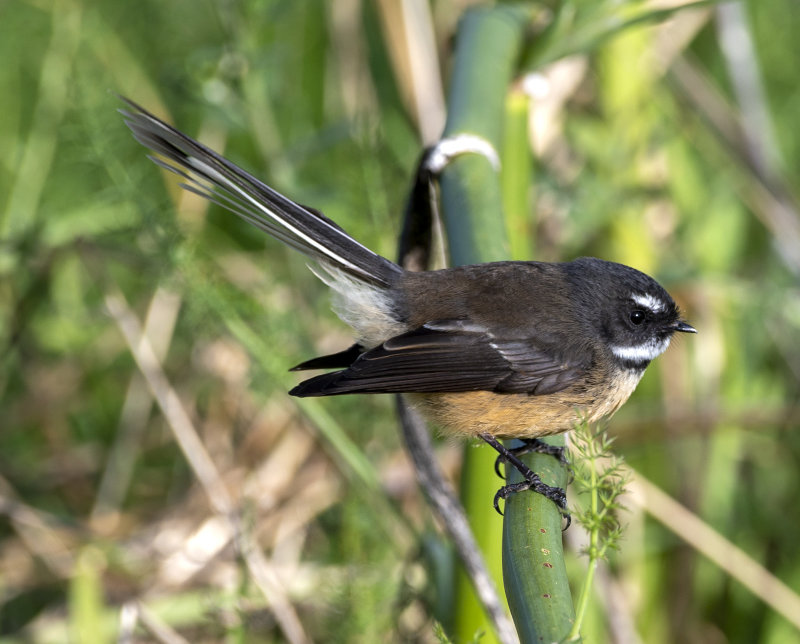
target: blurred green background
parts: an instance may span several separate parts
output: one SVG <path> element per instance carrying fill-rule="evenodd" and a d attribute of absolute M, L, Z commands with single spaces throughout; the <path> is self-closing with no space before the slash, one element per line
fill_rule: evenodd
<path fill-rule="evenodd" d="M 439 135 L 456 22 L 468 3 L 376 0 L 197 2 L 15 1 L 0 5 L 0 434 L 0 641 L 149 641 L 163 627 L 193 642 L 286 641 L 294 622 L 313 640 L 337 642 L 434 641 L 433 618 L 459 641 L 469 641 L 482 626 L 465 626 L 449 549 L 427 511 L 398 438 L 390 399 L 381 396 L 298 402 L 285 393 L 299 378 L 287 368 L 309 357 L 349 346 L 349 330 L 330 313 L 325 287 L 306 269 L 304 260 L 234 217 L 187 194 L 146 159 L 122 122 L 115 93 L 128 95 L 300 202 L 317 207 L 372 249 L 392 258 L 411 171 L 423 144 Z M 632 466 L 794 589 L 800 588 L 800 518 L 795 503 L 800 481 L 800 218 L 798 214 L 800 15 L 793 0 L 762 0 L 703 7 L 615 31 L 620 21 L 655 10 L 651 2 L 553 1 L 534 6 L 530 44 L 520 66 L 531 98 L 532 186 L 527 209 L 509 223 L 513 258 L 555 260 L 592 255 L 633 265 L 657 277 L 677 299 L 700 335 L 681 339 L 651 367 L 636 393 L 609 425 L 619 452 Z M 642 502 L 630 505 L 627 536 L 601 578 L 585 640 L 596 642 L 800 642 L 796 626 L 659 522 Z M 120 326 L 132 316 L 146 326 L 151 345 L 216 469 L 210 485 L 200 485 L 140 375 Z M 443 468 L 457 482 L 462 446 L 441 443 Z M 215 484 L 242 519 L 232 526 L 208 494 Z M 257 545 L 258 561 L 236 555 L 237 528 Z M 487 471 L 486 510 L 498 481 Z M 583 561 L 574 553 L 568 562 L 577 580 Z"/>

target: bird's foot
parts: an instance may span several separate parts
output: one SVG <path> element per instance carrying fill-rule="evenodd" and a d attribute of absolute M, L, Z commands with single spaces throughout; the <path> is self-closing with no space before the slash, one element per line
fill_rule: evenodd
<path fill-rule="evenodd" d="M 529 453 L 539 453 L 551 455 L 558 459 L 563 465 L 567 467 L 570 473 L 570 483 L 573 477 L 571 465 L 566 456 L 566 448 L 562 446 L 557 446 L 551 445 L 537 438 L 532 438 L 528 439 L 522 439 L 523 445 L 507 450 L 516 457 Z M 505 478 L 501 469 L 501 465 L 509 462 L 503 453 L 499 453 L 494 465 L 496 474 L 501 478 Z"/>
<path fill-rule="evenodd" d="M 502 517 L 503 513 L 499 506 L 499 499 L 507 500 L 511 494 L 523 491 L 529 490 L 542 495 L 555 503 L 566 523 L 562 530 L 566 530 L 571 525 L 571 515 L 567 510 L 565 489 L 548 485 L 542 482 L 538 475 L 530 471 L 530 478 L 526 477 L 526 480 L 516 483 L 508 484 L 500 488 L 495 495 L 493 503 L 495 509 Z"/>
<path fill-rule="evenodd" d="M 520 460 L 514 451 L 507 448 L 491 434 L 485 433 L 478 436 L 492 446 L 500 454 L 500 458 L 514 466 L 524 478 L 522 482 L 508 484 L 500 488 L 495 495 L 493 502 L 494 508 L 499 514 L 503 514 L 499 507 L 499 499 L 507 500 L 511 494 L 522 491 L 531 490 L 544 496 L 555 503 L 566 522 L 563 531 L 571 525 L 571 517 L 567 510 L 566 501 L 566 494 L 564 489 L 545 484 L 538 475 L 529 468 L 525 463 Z M 555 457 L 561 449 L 560 457 L 563 457 L 563 448 L 553 448 L 556 452 Z M 542 443 L 548 448 L 553 447 Z"/>

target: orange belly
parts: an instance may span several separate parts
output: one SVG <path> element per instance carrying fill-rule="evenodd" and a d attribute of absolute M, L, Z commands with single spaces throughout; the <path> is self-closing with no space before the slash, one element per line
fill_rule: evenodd
<path fill-rule="evenodd" d="M 501 438 L 533 438 L 555 434 L 570 430 L 581 420 L 593 422 L 612 415 L 628 398 L 640 380 L 641 374 L 628 373 L 616 379 L 613 387 L 606 384 L 573 386 L 561 392 L 539 396 L 524 394 L 500 394 L 484 391 L 437 394 L 406 394 L 406 400 L 447 435 L 467 437 L 486 432 Z"/>

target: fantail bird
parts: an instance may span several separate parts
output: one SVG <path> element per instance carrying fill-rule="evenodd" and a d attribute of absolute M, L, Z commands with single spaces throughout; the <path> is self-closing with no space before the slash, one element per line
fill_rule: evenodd
<path fill-rule="evenodd" d="M 186 179 L 184 187 L 220 205 L 314 260 L 320 269 L 314 272 L 333 290 L 334 310 L 356 333 L 357 343 L 342 352 L 301 363 L 295 369 L 337 369 L 303 381 L 288 393 L 295 396 L 323 396 L 353 393 L 401 393 L 446 434 L 483 438 L 522 471 L 525 482 L 501 488 L 495 499 L 523 489 L 535 489 L 565 508 L 564 491 L 546 485 L 496 438 L 520 438 L 539 450 L 537 438 L 570 430 L 580 418 L 592 423 L 615 412 L 630 396 L 650 362 L 667 349 L 674 332 L 697 332 L 681 318 L 674 300 L 654 279 L 630 267 L 589 257 L 563 263 L 512 261 L 463 266 L 433 271 L 410 272 L 363 246 L 321 213 L 288 199 L 221 156 L 126 99 L 129 108 L 121 111 L 137 140 L 166 159 L 152 158 L 156 163 Z"/>

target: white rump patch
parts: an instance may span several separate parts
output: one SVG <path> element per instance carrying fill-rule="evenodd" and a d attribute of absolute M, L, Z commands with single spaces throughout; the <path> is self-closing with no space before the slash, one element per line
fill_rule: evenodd
<path fill-rule="evenodd" d="M 315 266 L 309 265 L 309 269 L 333 291 L 332 296 L 333 309 L 341 320 L 353 328 L 358 336 L 358 342 L 367 349 L 374 348 L 390 338 L 405 332 L 409 329 L 395 318 L 391 299 L 385 289 L 362 282 L 326 263 L 319 263 L 320 270 Z"/>
<path fill-rule="evenodd" d="M 641 294 L 635 293 L 631 295 L 631 300 L 640 306 L 656 313 L 666 310 L 666 304 L 660 299 L 648 294 Z"/>
<path fill-rule="evenodd" d="M 655 339 L 645 343 L 633 346 L 615 345 L 611 345 L 610 349 L 616 357 L 622 360 L 638 363 L 648 362 L 654 359 L 662 353 L 668 348 L 671 338 L 666 338 L 661 340 Z"/>

